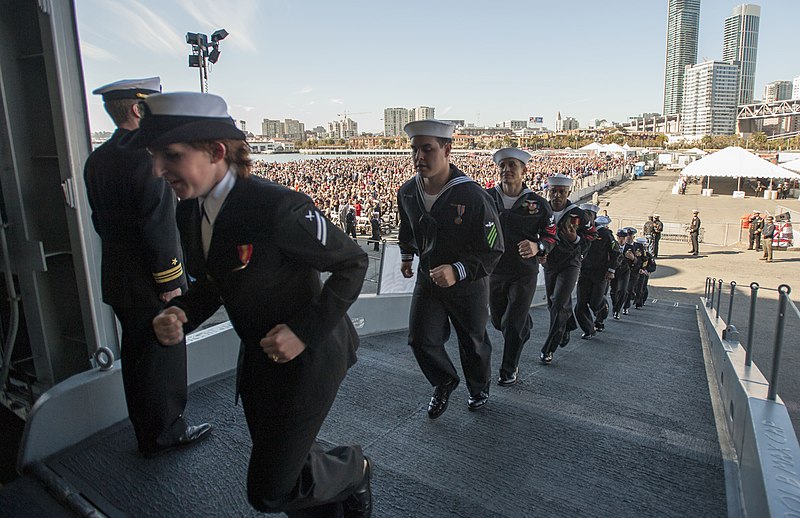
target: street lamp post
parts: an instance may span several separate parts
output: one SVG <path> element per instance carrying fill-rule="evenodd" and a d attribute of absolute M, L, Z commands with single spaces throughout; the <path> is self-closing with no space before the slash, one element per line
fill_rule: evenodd
<path fill-rule="evenodd" d="M 195 67 L 199 69 L 200 85 L 200 91 L 205 93 L 208 92 L 208 63 L 215 64 L 218 60 L 220 55 L 219 46 L 219 42 L 229 35 L 225 29 L 220 29 L 211 34 L 210 43 L 207 34 L 186 32 L 186 42 L 192 46 L 192 54 L 189 55 L 189 67 Z"/>

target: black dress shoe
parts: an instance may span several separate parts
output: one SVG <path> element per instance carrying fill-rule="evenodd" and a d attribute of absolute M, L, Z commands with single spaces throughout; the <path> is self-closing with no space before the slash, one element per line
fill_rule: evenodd
<path fill-rule="evenodd" d="M 602 332 L 604 329 L 604 323 L 596 322 L 595 324 L 595 328 L 596 332 Z"/>
<path fill-rule="evenodd" d="M 515 370 L 513 374 L 509 376 L 506 376 L 501 373 L 501 374 L 497 382 L 498 386 L 509 386 L 514 385 L 517 381 L 517 376 L 518 370 Z"/>
<path fill-rule="evenodd" d="M 342 503 L 343 513 L 345 518 L 370 518 L 372 510 L 371 475 L 371 461 L 365 455 L 366 467 L 362 480 L 349 497 Z"/>
<path fill-rule="evenodd" d="M 160 455 L 172 450 L 190 445 L 197 442 L 202 439 L 208 437 L 213 428 L 211 424 L 207 423 L 203 423 L 199 425 L 188 425 L 183 433 L 174 443 L 167 445 L 159 445 L 155 447 L 141 450 L 141 454 L 146 458 L 152 458 Z"/>
<path fill-rule="evenodd" d="M 560 347 L 564 347 L 569 343 L 570 339 L 570 332 L 566 330 L 562 336 L 562 339 L 559 345 Z"/>
<path fill-rule="evenodd" d="M 619 314 L 618 312 L 614 312 L 613 314 L 613 318 L 616 320 L 619 320 L 620 319 Z"/>
<path fill-rule="evenodd" d="M 476 396 L 470 396 L 468 400 L 468 407 L 470 411 L 475 411 L 481 408 L 488 402 L 489 396 L 488 392 L 482 391 Z"/>
<path fill-rule="evenodd" d="M 456 379 L 446 384 L 435 387 L 434 393 L 428 405 L 428 412 L 429 418 L 434 419 L 438 418 L 447 408 L 450 396 L 453 390 L 457 387 L 459 380 Z"/>
<path fill-rule="evenodd" d="M 624 315 L 628 315 L 629 313 L 627 308 L 623 308 L 622 313 Z"/>
<path fill-rule="evenodd" d="M 595 332 L 587 333 L 583 333 L 581 337 L 582 339 L 587 340 L 591 339 L 592 338 L 596 335 L 596 330 Z"/>
<path fill-rule="evenodd" d="M 546 353 L 542 352 L 540 354 L 540 362 L 543 364 L 548 365 L 552 362 L 553 358 L 553 354 L 549 352 L 545 354 Z"/>

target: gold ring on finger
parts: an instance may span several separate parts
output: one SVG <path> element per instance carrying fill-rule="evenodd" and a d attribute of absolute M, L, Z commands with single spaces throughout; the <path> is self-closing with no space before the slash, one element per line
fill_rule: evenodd
<path fill-rule="evenodd" d="M 273 361 L 274 362 L 278 362 L 278 358 L 279 359 L 277 354 L 273 354 L 272 353 L 271 358 Z"/>

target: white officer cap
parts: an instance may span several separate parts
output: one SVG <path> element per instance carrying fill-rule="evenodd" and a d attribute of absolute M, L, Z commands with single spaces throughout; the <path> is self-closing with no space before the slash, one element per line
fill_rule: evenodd
<path fill-rule="evenodd" d="M 755 213 L 760 214 L 760 211 L 758 210 L 754 210 L 751 212 Z"/>
<path fill-rule="evenodd" d="M 152 94 L 161 92 L 160 78 L 159 76 L 137 79 L 128 79 L 120 80 L 100 87 L 91 92 L 95 95 L 102 95 L 104 101 L 123 99 L 143 99 Z"/>
<path fill-rule="evenodd" d="M 659 214 L 655 214 L 654 212 L 653 217 L 657 219 L 658 218 L 660 218 L 660 215 Z"/>
<path fill-rule="evenodd" d="M 518 160 L 525 164 L 530 160 L 531 156 L 530 154 L 522 150 L 515 148 L 502 148 L 494 153 L 492 158 L 495 164 L 499 165 L 502 160 L 508 158 L 513 158 Z"/>
<path fill-rule="evenodd" d="M 223 98 L 213 94 L 194 92 L 175 92 L 163 94 L 155 94 L 148 97 L 140 104 L 145 109 L 139 128 L 128 134 L 122 141 L 124 147 L 141 148 L 146 147 L 157 148 L 179 142 L 192 142 L 223 139 L 245 140 L 245 134 L 236 127 L 227 110 L 227 104 Z"/>
<path fill-rule="evenodd" d="M 549 187 L 560 186 L 571 188 L 573 182 L 570 177 L 562 174 L 557 174 L 547 178 L 547 182 Z"/>
<path fill-rule="evenodd" d="M 611 223 L 611 218 L 607 216 L 598 216 L 595 221 L 595 225 L 598 227 L 602 227 L 607 226 Z"/>
<path fill-rule="evenodd" d="M 646 244 L 647 243 L 647 239 L 644 237 L 639 237 L 635 239 L 635 242 L 642 244 Z"/>
<path fill-rule="evenodd" d="M 693 211 L 692 211 L 694 214 L 699 213 L 699 210 L 697 209 L 693 209 Z"/>
<path fill-rule="evenodd" d="M 599 212 L 600 208 L 596 205 L 588 203 L 585 203 L 578 206 L 581 210 L 588 211 L 592 212 L 596 214 Z"/>
<path fill-rule="evenodd" d="M 416 136 L 429 136 L 433 137 L 451 139 L 454 131 L 455 127 L 452 123 L 431 119 L 426 119 L 407 123 L 404 127 L 404 130 L 410 139 Z"/>

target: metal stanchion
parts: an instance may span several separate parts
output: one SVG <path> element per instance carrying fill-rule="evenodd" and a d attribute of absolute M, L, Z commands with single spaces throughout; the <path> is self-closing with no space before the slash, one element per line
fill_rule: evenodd
<path fill-rule="evenodd" d="M 752 353 L 754 330 L 754 325 L 759 284 L 753 281 L 750 285 L 751 294 L 750 295 L 750 306 L 748 326 L 748 337 L 746 347 L 745 365 L 749 367 L 752 363 Z"/>
<path fill-rule="evenodd" d="M 730 286 L 731 284 L 730 296 L 729 301 L 729 305 L 726 323 L 729 329 L 732 324 L 732 312 L 736 283 L 735 281 L 731 281 Z"/>
<path fill-rule="evenodd" d="M 767 398 L 773 402 L 776 398 L 777 385 L 780 363 L 780 358 L 783 342 L 783 338 L 785 323 L 785 315 L 787 303 L 791 289 L 788 285 L 783 284 L 778 287 L 779 295 L 779 306 L 776 324 L 775 342 L 773 354 L 773 362 L 769 389 Z"/>
<path fill-rule="evenodd" d="M 713 308 L 715 294 L 716 286 L 716 278 L 712 278 L 711 287 L 711 295 L 708 306 L 711 311 L 713 311 L 714 307 Z"/>
<path fill-rule="evenodd" d="M 716 320 L 719 320 L 719 314 L 721 303 L 721 296 L 722 292 L 723 280 L 719 278 L 718 282 L 717 299 L 716 316 Z"/>
<path fill-rule="evenodd" d="M 707 277 L 705 282 L 704 297 L 705 301 L 706 299 L 706 307 L 708 302 L 709 294 L 709 287 L 710 279 L 711 278 Z"/>

